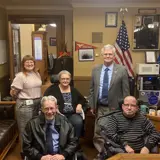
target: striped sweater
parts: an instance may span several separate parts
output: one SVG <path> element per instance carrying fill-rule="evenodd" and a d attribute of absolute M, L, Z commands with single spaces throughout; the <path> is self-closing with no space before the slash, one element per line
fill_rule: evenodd
<path fill-rule="evenodd" d="M 146 146 L 149 150 L 159 141 L 160 141 L 160 133 L 158 133 L 153 125 L 150 120 L 149 120 L 144 116 L 139 113 L 137 113 L 135 117 L 131 118 L 128 118 L 124 116 L 122 112 L 118 112 L 108 117 L 108 121 L 105 128 L 105 135 L 110 139 L 116 143 L 122 146 L 122 148 L 127 144 L 132 147 L 135 151 L 140 151 L 142 147 Z M 148 136 L 146 137 L 148 137 L 145 143 L 144 138 L 144 137 Z"/>

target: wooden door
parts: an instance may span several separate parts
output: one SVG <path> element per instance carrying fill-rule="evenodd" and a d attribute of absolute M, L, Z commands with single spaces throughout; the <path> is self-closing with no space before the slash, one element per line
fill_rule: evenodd
<path fill-rule="evenodd" d="M 14 78 L 16 74 L 16 73 L 20 72 L 21 68 L 21 62 L 20 45 L 20 28 L 18 24 L 11 24 L 10 20 L 8 23 L 8 31 L 9 47 L 9 61 L 10 67 L 9 65 L 10 75 L 10 84 Z"/>

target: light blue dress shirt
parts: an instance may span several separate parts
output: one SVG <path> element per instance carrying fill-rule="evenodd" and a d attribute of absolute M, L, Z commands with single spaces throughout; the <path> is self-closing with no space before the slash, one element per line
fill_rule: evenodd
<path fill-rule="evenodd" d="M 59 134 L 55 128 L 54 126 L 55 122 L 55 120 L 51 120 L 53 121 L 46 121 L 46 124 L 49 123 L 53 124 L 50 126 L 52 130 L 52 134 L 53 146 L 53 151 L 56 153 L 60 152 L 59 151 Z"/>
<path fill-rule="evenodd" d="M 102 95 L 103 81 L 104 76 L 105 72 L 105 69 L 108 68 L 108 90 L 109 88 L 112 76 L 113 68 L 113 64 L 111 64 L 111 65 L 107 67 L 103 64 L 100 76 L 100 81 L 99 94 L 99 99 L 101 99 Z"/>

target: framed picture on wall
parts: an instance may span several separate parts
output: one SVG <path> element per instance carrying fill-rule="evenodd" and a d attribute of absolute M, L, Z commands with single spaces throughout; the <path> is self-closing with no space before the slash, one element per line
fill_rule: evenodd
<path fill-rule="evenodd" d="M 146 27 L 144 26 L 148 27 L 149 24 L 153 24 L 154 18 L 154 16 L 143 16 L 143 26 Z"/>
<path fill-rule="evenodd" d="M 157 12 L 156 8 L 140 8 L 139 10 L 138 8 L 138 13 L 141 14 L 156 14 Z"/>
<path fill-rule="evenodd" d="M 135 16 L 135 27 L 143 25 L 142 24 L 142 16 Z"/>
<path fill-rule="evenodd" d="M 50 37 L 49 42 L 50 46 L 56 46 L 56 38 L 54 37 Z"/>
<path fill-rule="evenodd" d="M 105 27 L 117 27 L 117 25 L 118 13 L 116 12 L 106 12 L 105 15 Z"/>
<path fill-rule="evenodd" d="M 154 51 L 146 51 L 145 54 L 145 62 L 148 63 L 156 63 L 156 52 Z"/>
<path fill-rule="evenodd" d="M 94 49 L 92 48 L 87 48 L 85 49 L 79 49 L 78 52 L 79 61 L 94 61 Z"/>

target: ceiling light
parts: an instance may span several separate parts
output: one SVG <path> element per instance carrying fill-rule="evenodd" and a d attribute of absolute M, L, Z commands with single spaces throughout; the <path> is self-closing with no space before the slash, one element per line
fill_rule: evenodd
<path fill-rule="evenodd" d="M 57 27 L 58 26 L 54 23 L 50 24 L 49 25 L 53 27 Z"/>

